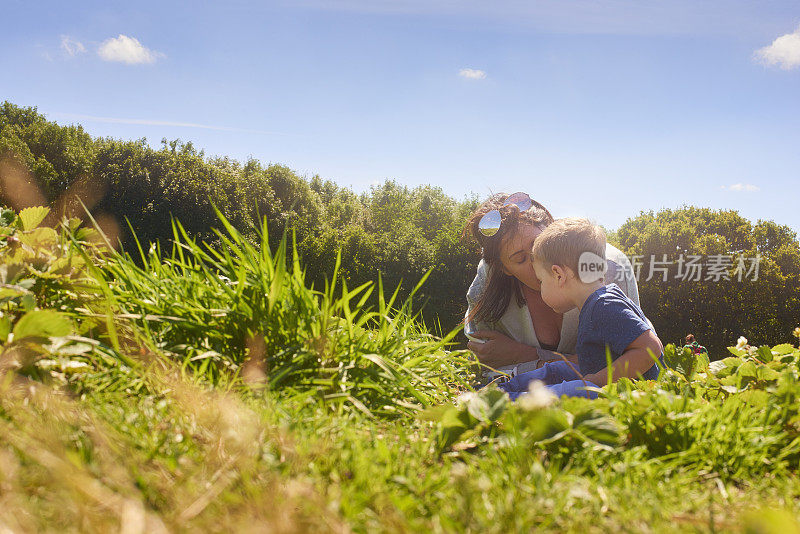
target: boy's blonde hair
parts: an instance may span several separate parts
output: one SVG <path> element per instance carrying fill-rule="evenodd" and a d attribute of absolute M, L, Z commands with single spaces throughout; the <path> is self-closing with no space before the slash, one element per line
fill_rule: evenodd
<path fill-rule="evenodd" d="M 579 262 L 582 254 L 589 252 L 596 255 L 605 262 L 606 236 L 604 230 L 599 226 L 584 218 L 563 218 L 555 221 L 545 228 L 539 236 L 535 239 L 531 254 L 534 261 L 539 261 L 549 269 L 553 265 L 557 265 L 570 268 L 576 275 L 579 271 Z"/>

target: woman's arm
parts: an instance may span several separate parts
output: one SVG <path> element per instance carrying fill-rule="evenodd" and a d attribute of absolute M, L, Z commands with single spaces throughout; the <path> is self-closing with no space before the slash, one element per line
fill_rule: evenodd
<path fill-rule="evenodd" d="M 496 331 L 483 330 L 472 333 L 473 337 L 479 337 L 487 340 L 483 343 L 472 341 L 468 342 L 468 348 L 475 353 L 481 363 L 493 368 L 538 361 L 538 367 L 547 362 L 554 361 L 567 361 L 577 367 L 578 363 L 577 354 L 565 354 L 520 343 Z"/>
<path fill-rule="evenodd" d="M 566 360 L 576 366 L 578 365 L 578 359 L 576 354 L 566 354 L 558 352 L 552 351 L 546 349 L 538 348 L 537 351 L 539 357 L 542 362 L 557 361 L 562 361 Z"/>
<path fill-rule="evenodd" d="M 518 342 L 499 332 L 491 330 L 480 330 L 470 334 L 474 337 L 485 340 L 483 343 L 470 340 L 467 347 L 475 353 L 481 363 L 490 367 L 495 368 L 522 363 L 539 359 L 538 348 Z"/>

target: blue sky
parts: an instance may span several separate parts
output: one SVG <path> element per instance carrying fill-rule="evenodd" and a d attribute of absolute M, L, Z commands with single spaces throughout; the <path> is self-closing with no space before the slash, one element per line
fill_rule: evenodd
<path fill-rule="evenodd" d="M 604 0 L 555 1 L 355 0 L 252 2 L 38 2 L 3 0 L 4 31 L 0 35 L 0 99 L 34 107 L 59 124 L 81 123 L 91 134 L 131 139 L 146 137 L 155 146 L 164 138 L 189 140 L 208 154 L 286 164 L 305 176 L 319 175 L 360 192 L 389 177 L 407 185 L 434 183 L 456 198 L 499 191 L 527 191 L 559 216 L 585 215 L 612 229 L 640 211 L 687 204 L 736 209 L 750 219 L 768 218 L 800 229 L 800 2 Z"/>

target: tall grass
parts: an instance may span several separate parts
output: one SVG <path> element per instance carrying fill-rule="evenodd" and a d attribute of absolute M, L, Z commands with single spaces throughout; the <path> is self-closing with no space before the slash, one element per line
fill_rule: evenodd
<path fill-rule="evenodd" d="M 286 235 L 274 253 L 269 249 L 266 222 L 260 229 L 258 246 L 248 241 L 220 214 L 223 231 L 216 231 L 221 247 L 209 247 L 190 238 L 179 222 L 174 223 L 174 241 L 168 255 L 153 245 L 146 253 L 140 245 L 138 263 L 127 254 L 117 254 L 107 260 L 101 274 L 118 308 L 117 317 L 128 317 L 157 351 L 175 360 L 186 372 L 211 384 L 234 383 L 238 377 L 250 384 L 289 396 L 303 395 L 324 402 L 337 413 L 355 409 L 370 416 L 409 413 L 446 400 L 452 386 L 468 387 L 469 363 L 462 353 L 446 350 L 455 332 L 440 339 L 430 335 L 412 310 L 412 299 L 424 279 L 401 304 L 396 301 L 399 288 L 387 298 L 381 281 L 350 288 L 338 275 L 339 261 L 322 291 L 308 286 L 296 248 L 288 250 Z"/>

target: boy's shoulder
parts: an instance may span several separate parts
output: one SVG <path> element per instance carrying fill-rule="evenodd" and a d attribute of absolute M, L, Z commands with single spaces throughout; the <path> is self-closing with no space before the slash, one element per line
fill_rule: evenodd
<path fill-rule="evenodd" d="M 604 286 L 603 290 L 598 296 L 596 303 L 604 306 L 610 303 L 623 303 L 628 306 L 634 307 L 638 307 L 616 283 L 611 283 Z"/>
<path fill-rule="evenodd" d="M 580 314 L 590 320 L 600 313 L 607 313 L 622 308 L 628 308 L 637 309 L 636 304 L 614 283 L 610 283 L 600 288 L 589 296 L 584 304 Z"/>
<path fill-rule="evenodd" d="M 607 345 L 611 350 L 612 354 L 618 356 L 622 354 L 627 346 L 640 335 L 652 328 L 640 308 L 627 297 L 616 284 L 609 284 L 599 289 L 588 298 L 581 311 L 581 316 L 579 322 L 579 344 L 587 344 Z"/>
<path fill-rule="evenodd" d="M 580 312 L 578 330 L 582 331 L 590 337 L 606 337 L 620 330 L 625 330 L 629 327 L 644 324 L 649 326 L 649 322 L 640 307 L 633 302 L 616 284 L 612 283 L 601 287 L 588 298 Z"/>

